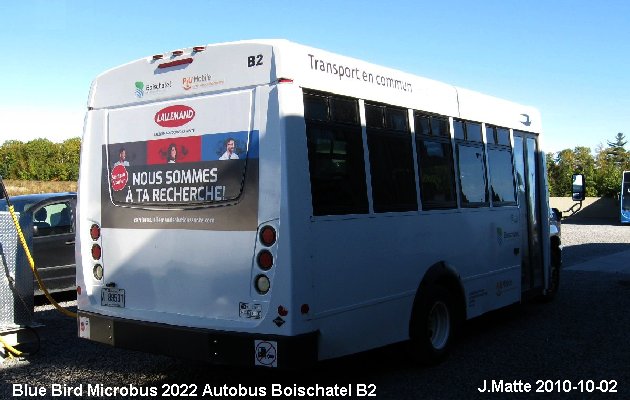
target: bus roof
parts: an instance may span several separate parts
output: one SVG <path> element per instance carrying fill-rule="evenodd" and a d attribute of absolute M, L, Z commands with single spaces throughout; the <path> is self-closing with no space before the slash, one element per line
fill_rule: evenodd
<path fill-rule="evenodd" d="M 106 71 L 94 80 L 88 101 L 88 107 L 95 109 L 127 106 L 157 101 L 238 89 L 246 87 L 274 84 L 282 77 L 301 87 L 329 92 L 439 114 L 490 123 L 510 128 L 538 132 L 542 131 L 539 112 L 533 108 L 389 68 L 284 40 L 250 40 L 187 48 L 146 57 Z"/>

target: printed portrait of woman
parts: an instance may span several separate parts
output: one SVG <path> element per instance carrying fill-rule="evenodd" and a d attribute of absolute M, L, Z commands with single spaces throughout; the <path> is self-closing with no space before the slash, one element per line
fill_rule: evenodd
<path fill-rule="evenodd" d="M 167 152 L 167 163 L 176 163 L 177 155 L 177 148 L 175 144 L 173 143 L 169 145 Z"/>

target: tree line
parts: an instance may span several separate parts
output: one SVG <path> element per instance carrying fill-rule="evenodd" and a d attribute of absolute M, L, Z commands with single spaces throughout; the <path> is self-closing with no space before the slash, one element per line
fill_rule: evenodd
<path fill-rule="evenodd" d="M 78 180 L 79 163 L 81 139 L 77 137 L 66 140 L 61 143 L 54 143 L 47 139 L 36 139 L 25 143 L 18 140 L 8 140 L 0 148 L 0 174 L 5 179 L 49 181 L 74 181 Z"/>
<path fill-rule="evenodd" d="M 593 155 L 590 148 L 577 146 L 573 149 L 566 149 L 556 153 L 547 154 L 546 159 L 550 196 L 556 197 L 571 196 L 572 190 L 572 174 L 577 173 L 584 174 L 587 196 L 602 197 L 618 197 L 620 193 L 621 179 L 623 170 L 630 170 L 630 152 L 624 149 L 627 142 L 624 133 L 618 133 L 613 141 L 607 141 L 607 146 L 600 144 Z"/>
<path fill-rule="evenodd" d="M 619 195 L 621 177 L 623 170 L 630 170 L 630 152 L 624 149 L 627 142 L 624 133 L 618 133 L 613 141 L 607 141 L 607 146 L 600 145 L 593 154 L 590 148 L 577 146 L 573 149 L 566 149 L 556 153 L 547 153 L 546 159 L 550 196 L 559 197 L 571 195 L 572 173 L 583 173 L 585 177 L 587 196 L 604 197 L 615 197 Z M 78 176 L 81 141 L 78 136 L 59 143 L 54 143 L 47 139 L 36 139 L 25 143 L 17 140 L 6 141 L 0 148 L 0 175 L 6 179 L 50 181 L 76 181 Z"/>

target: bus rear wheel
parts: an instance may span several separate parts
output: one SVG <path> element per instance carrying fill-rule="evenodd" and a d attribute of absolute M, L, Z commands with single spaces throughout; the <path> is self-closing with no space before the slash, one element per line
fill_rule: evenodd
<path fill-rule="evenodd" d="M 449 354 L 456 321 L 456 316 L 453 299 L 449 291 L 441 286 L 434 286 L 422 292 L 414 305 L 410 329 L 411 344 L 414 358 L 421 363 L 427 365 L 434 365 L 444 360 Z"/>

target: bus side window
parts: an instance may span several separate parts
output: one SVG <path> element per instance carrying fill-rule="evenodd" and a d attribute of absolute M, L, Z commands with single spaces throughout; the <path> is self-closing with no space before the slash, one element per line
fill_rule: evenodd
<path fill-rule="evenodd" d="M 486 125 L 486 132 L 489 175 L 489 181 L 491 198 L 493 206 L 499 206 L 516 205 L 516 201 L 512 157 L 512 150 L 510 146 L 509 133 L 509 129 Z"/>
<path fill-rule="evenodd" d="M 336 215 L 369 213 L 365 172 L 363 146 L 358 113 L 358 101 L 354 99 L 309 92 L 304 92 L 305 116 L 312 201 L 313 215 Z"/>
<path fill-rule="evenodd" d="M 367 141 L 369 154 L 374 212 L 390 212 L 413 211 L 418 209 L 413 158 L 412 139 L 410 135 L 407 110 L 381 105 L 366 104 Z"/>
<path fill-rule="evenodd" d="M 481 207 L 489 205 L 489 199 L 487 187 L 485 160 L 481 132 L 481 124 L 473 122 L 455 120 L 453 124 L 457 127 L 464 127 L 463 131 L 457 135 L 456 146 L 457 163 L 459 172 L 459 181 L 461 190 L 460 195 L 461 207 Z M 460 140 L 463 132 L 464 140 Z"/>
<path fill-rule="evenodd" d="M 415 123 L 415 135 L 420 185 L 420 192 L 423 210 L 456 208 L 457 204 L 456 200 L 455 177 L 453 164 L 452 149 L 448 125 L 448 120 L 444 117 L 427 115 L 416 112 L 414 117 Z"/>

